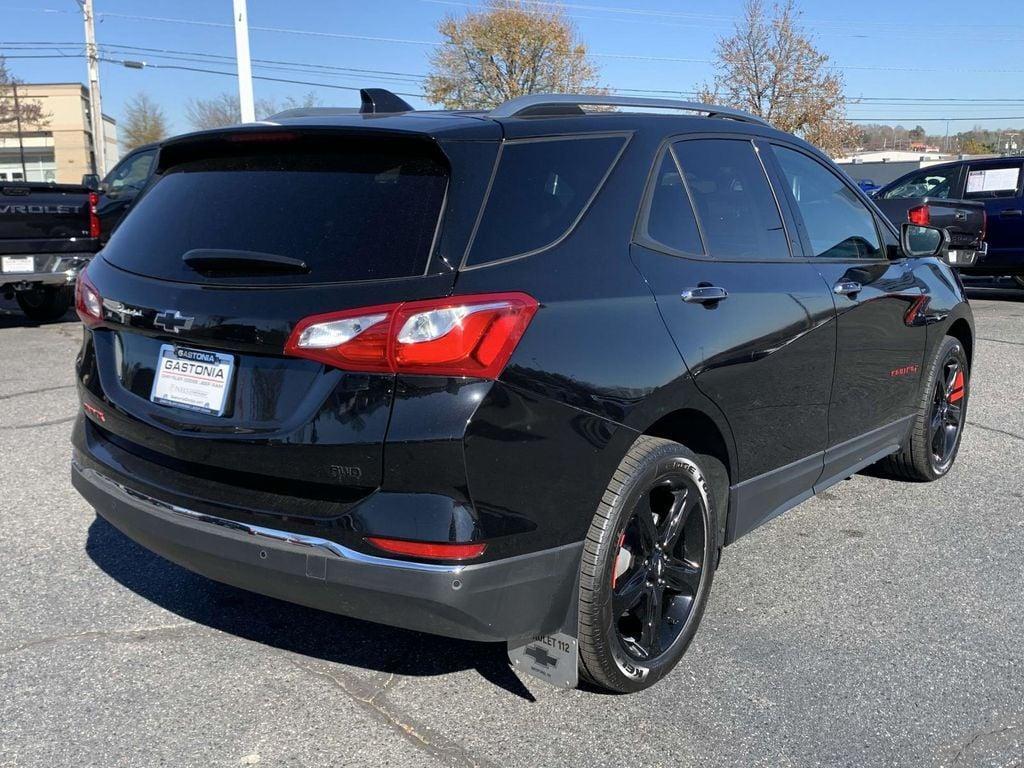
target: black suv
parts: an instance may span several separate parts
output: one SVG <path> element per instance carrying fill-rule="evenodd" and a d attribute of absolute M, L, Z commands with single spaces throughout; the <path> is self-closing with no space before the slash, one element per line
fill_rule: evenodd
<path fill-rule="evenodd" d="M 507 642 L 513 664 L 559 685 L 575 685 L 578 674 L 607 689 L 631 692 L 653 684 L 676 664 L 698 628 L 722 548 L 785 510 L 874 462 L 903 479 L 935 480 L 951 469 L 964 427 L 973 341 L 973 319 L 956 274 L 934 258 L 944 232 L 907 224 L 899 234 L 852 181 L 815 148 L 744 113 L 693 103 L 608 97 L 528 96 L 484 112 L 420 112 L 375 91 L 359 113 L 325 110 L 175 138 L 162 146 L 155 178 L 78 285 L 77 308 L 86 328 L 76 368 L 83 411 L 74 428 L 73 482 L 103 517 L 142 545 L 198 573 L 257 592 L 360 618 L 454 637 Z"/>

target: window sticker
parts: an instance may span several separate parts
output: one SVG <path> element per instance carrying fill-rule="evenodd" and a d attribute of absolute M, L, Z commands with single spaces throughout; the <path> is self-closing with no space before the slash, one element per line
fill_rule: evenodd
<path fill-rule="evenodd" d="M 973 170 L 969 172 L 966 189 L 966 193 L 979 193 L 1016 190 L 1018 185 L 1020 170 L 1019 166 L 1010 168 L 1004 168 L 981 170 Z"/>

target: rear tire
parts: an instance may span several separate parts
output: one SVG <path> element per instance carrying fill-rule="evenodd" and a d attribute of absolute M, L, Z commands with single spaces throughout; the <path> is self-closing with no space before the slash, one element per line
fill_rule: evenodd
<path fill-rule="evenodd" d="M 66 314 L 71 304 L 72 298 L 70 290 L 66 287 L 58 287 L 46 286 L 26 291 L 21 291 L 16 294 L 16 300 L 20 308 L 29 319 L 40 322 L 48 322 L 60 319 Z"/>
<path fill-rule="evenodd" d="M 718 515 L 711 480 L 726 473 L 720 462 L 709 456 L 698 456 L 679 443 L 641 435 L 616 470 L 599 506 L 586 538 L 581 567 L 579 634 L 580 670 L 583 677 L 598 686 L 617 693 L 637 692 L 654 684 L 676 666 L 697 631 L 710 591 L 718 553 Z"/>
<path fill-rule="evenodd" d="M 970 389 L 970 375 L 968 359 L 962 345 L 957 339 L 948 336 L 943 339 L 931 363 L 922 387 L 917 411 L 910 432 L 900 450 L 880 462 L 880 467 L 884 473 L 897 479 L 930 483 L 946 475 L 955 462 L 963 432 Z"/>

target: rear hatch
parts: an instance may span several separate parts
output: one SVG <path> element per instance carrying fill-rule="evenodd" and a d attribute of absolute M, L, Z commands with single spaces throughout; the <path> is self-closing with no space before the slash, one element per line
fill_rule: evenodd
<path fill-rule="evenodd" d="M 304 317 L 385 303 L 449 295 L 455 279 L 443 251 L 458 248 L 461 236 L 442 224 L 467 217 L 445 216 L 445 204 L 482 186 L 456 177 L 441 144 L 424 136 L 266 130 L 199 137 L 165 146 L 157 179 L 138 202 L 87 274 L 104 300 L 104 324 L 93 331 L 96 381 L 89 381 L 88 360 L 82 367 L 82 381 L 92 393 L 116 406 L 90 424 L 92 438 L 134 477 L 198 499 L 304 518 L 334 517 L 381 483 L 383 449 L 394 392 L 394 376 L 388 373 L 350 373 L 312 360 L 286 357 L 283 350 L 292 329 Z"/>

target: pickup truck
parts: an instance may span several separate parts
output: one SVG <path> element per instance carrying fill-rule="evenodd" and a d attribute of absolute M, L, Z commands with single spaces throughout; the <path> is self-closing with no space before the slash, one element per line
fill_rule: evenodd
<path fill-rule="evenodd" d="M 940 254 L 950 265 L 960 268 L 974 263 L 987 253 L 987 245 L 984 240 L 986 228 L 986 216 L 984 205 L 977 201 L 945 199 L 926 196 L 919 198 L 876 200 L 876 204 L 893 224 L 898 226 L 906 222 L 920 226 L 929 226 L 945 229 L 949 236 L 948 242 Z"/>
<path fill-rule="evenodd" d="M 100 249 L 151 179 L 158 150 L 157 145 L 146 145 L 129 152 L 100 182 L 94 174 L 85 176 L 81 186 L 17 181 L 0 183 L 0 297 L 16 299 L 23 312 L 34 321 L 51 321 L 64 316 L 73 299 L 73 287 L 77 274 Z"/>
<path fill-rule="evenodd" d="M 35 321 L 49 321 L 62 317 L 71 305 L 75 278 L 80 270 L 100 248 L 100 222 L 96 211 L 99 194 L 83 186 L 18 181 L 0 185 L 0 294 L 9 299 L 13 297 L 27 316 Z"/>
<path fill-rule="evenodd" d="M 966 202 L 981 203 L 986 213 L 985 243 L 987 247 L 973 258 L 953 263 L 961 273 L 970 275 L 1010 276 L 1024 288 L 1024 175 L 1024 157 L 1009 157 L 970 159 L 935 165 L 906 174 L 874 193 L 875 202 L 896 224 L 907 219 L 900 218 L 900 207 L 908 210 L 922 203 L 924 198 L 928 198 L 930 206 L 942 199 L 962 207 Z"/>

